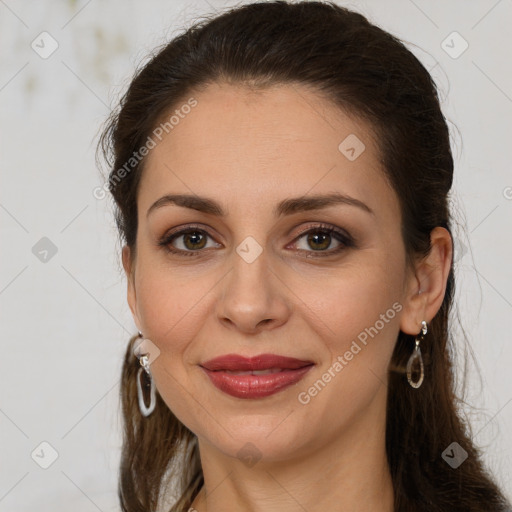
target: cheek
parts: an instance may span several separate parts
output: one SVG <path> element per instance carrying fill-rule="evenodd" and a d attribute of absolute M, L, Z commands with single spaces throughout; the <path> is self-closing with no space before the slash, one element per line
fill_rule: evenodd
<path fill-rule="evenodd" d="M 357 421 L 374 401 L 376 396 L 384 397 L 389 362 L 395 345 L 399 327 L 399 318 L 402 307 L 396 285 L 389 282 L 381 273 L 373 274 L 351 280 L 340 280 L 338 289 L 332 291 L 323 301 L 319 301 L 315 312 L 322 320 L 315 323 L 323 340 L 324 355 L 321 367 L 312 379 L 297 390 L 297 399 L 304 407 L 303 412 L 308 411 L 312 429 L 326 429 L 334 435 L 339 427 Z"/>
<path fill-rule="evenodd" d="M 323 341 L 329 356 L 324 358 L 323 371 L 330 369 L 331 373 L 344 374 L 347 379 L 347 385 L 354 389 L 360 389 L 367 377 L 373 373 L 379 379 L 385 382 L 387 369 L 399 330 L 401 303 L 401 290 L 402 276 L 398 261 L 393 261 L 388 258 L 370 259 L 343 270 L 343 274 L 318 283 L 318 287 L 303 290 L 306 304 L 311 311 L 310 316 L 319 336 Z M 343 369 L 338 366 L 336 372 L 332 364 L 341 357 Z"/>
<path fill-rule="evenodd" d="M 202 302 L 211 290 L 211 283 L 203 276 L 196 279 L 189 273 L 184 273 L 176 269 L 162 268 L 162 265 L 141 264 L 138 273 L 136 282 L 137 298 L 137 308 L 145 335 L 157 344 L 168 345 L 179 344 L 193 338 L 194 334 L 200 326 L 199 317 Z"/>

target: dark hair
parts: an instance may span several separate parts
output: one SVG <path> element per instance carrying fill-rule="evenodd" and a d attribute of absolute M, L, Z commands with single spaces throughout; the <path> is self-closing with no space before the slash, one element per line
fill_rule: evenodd
<path fill-rule="evenodd" d="M 330 2 L 294 2 L 276 1 L 243 5 L 198 22 L 163 47 L 137 73 L 102 136 L 100 145 L 110 165 L 109 187 L 116 204 L 116 220 L 122 239 L 135 250 L 137 229 L 137 190 L 145 159 L 138 161 L 119 180 L 119 171 L 146 142 L 160 120 L 189 95 L 219 81 L 259 89 L 282 83 L 308 86 L 339 107 L 368 121 L 376 134 L 386 177 L 398 195 L 401 209 L 402 233 L 409 265 L 430 252 L 430 232 L 439 225 L 451 232 L 448 196 L 453 177 L 453 163 L 447 125 L 440 108 L 436 86 L 424 66 L 398 39 L 367 21 L 366 17 Z M 457 412 L 459 400 L 455 397 L 448 320 L 454 292 L 453 258 L 443 303 L 429 326 L 428 343 L 423 344 L 426 378 L 420 390 L 411 388 L 404 379 L 403 369 L 413 347 L 414 336 L 399 332 L 389 372 L 386 432 L 386 450 L 394 487 L 395 511 L 490 511 L 506 506 L 505 499 L 484 468 L 478 452 Z M 123 366 L 121 394 L 124 419 L 124 439 L 120 470 L 119 495 L 124 512 L 155 511 L 165 485 L 171 480 L 179 493 L 171 512 L 188 509 L 203 483 L 196 436 L 185 427 L 157 395 L 157 408 L 151 416 L 143 419 L 138 409 L 135 383 L 138 361 L 132 352 L 135 336 L 130 340 Z M 455 471 L 442 459 L 442 452 L 455 440 L 469 455 Z"/>

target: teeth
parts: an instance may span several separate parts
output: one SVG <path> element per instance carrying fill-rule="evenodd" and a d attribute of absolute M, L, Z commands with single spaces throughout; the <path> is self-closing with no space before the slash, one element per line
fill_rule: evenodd
<path fill-rule="evenodd" d="M 223 370 L 224 372 L 235 375 L 263 375 L 277 373 L 283 370 L 279 369 L 266 369 L 268 370 L 264 370 L 242 371 L 237 371 Z"/>

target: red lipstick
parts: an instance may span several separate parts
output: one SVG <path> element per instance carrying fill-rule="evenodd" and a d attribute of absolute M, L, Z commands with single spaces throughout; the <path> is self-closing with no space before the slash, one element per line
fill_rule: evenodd
<path fill-rule="evenodd" d="M 210 379 L 213 385 L 222 391 L 234 397 L 247 399 L 262 398 L 273 394 L 301 380 L 306 373 L 315 365 L 312 361 L 303 360 L 272 354 L 263 354 L 249 358 L 234 354 L 227 354 L 205 362 L 199 365 Z"/>

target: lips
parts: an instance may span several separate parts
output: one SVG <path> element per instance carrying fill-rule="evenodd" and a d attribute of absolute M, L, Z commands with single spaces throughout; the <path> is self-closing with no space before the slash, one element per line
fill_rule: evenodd
<path fill-rule="evenodd" d="M 263 354 L 250 358 L 243 357 L 236 354 L 228 354 L 204 362 L 200 366 L 210 379 L 213 385 L 225 393 L 238 398 L 262 398 L 278 392 L 299 381 L 315 364 L 311 361 L 270 354 Z"/>

